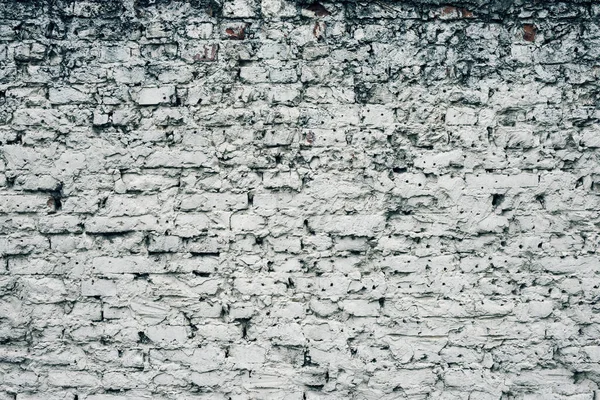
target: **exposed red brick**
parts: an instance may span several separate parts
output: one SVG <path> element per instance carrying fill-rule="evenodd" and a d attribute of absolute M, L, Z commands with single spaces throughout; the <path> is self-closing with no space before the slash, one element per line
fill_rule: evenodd
<path fill-rule="evenodd" d="M 245 37 L 245 32 L 246 26 L 240 26 L 242 27 L 232 28 L 228 28 L 224 31 L 229 37 L 230 39 L 239 40 L 243 40 Z"/>
<path fill-rule="evenodd" d="M 206 12 L 209 17 L 213 17 L 214 13 L 214 11 L 212 5 L 209 5 L 206 10 Z"/>
<path fill-rule="evenodd" d="M 459 10 L 461 17 L 466 18 L 472 18 L 474 17 L 473 12 L 464 8 L 462 8 Z"/>
<path fill-rule="evenodd" d="M 325 22 L 320 22 L 316 21 L 313 30 L 313 35 L 317 38 L 319 38 L 324 34 L 325 30 L 326 27 Z"/>
<path fill-rule="evenodd" d="M 473 18 L 474 16 L 473 12 L 465 8 L 459 8 L 452 6 L 446 6 L 441 9 L 440 14 L 442 18 L 448 18 L 446 19 L 455 18 Z"/>
<path fill-rule="evenodd" d="M 332 14 L 321 4 L 317 2 L 315 2 L 305 8 L 310 11 L 311 11 L 317 16 L 327 16 Z"/>
<path fill-rule="evenodd" d="M 535 41 L 536 33 L 536 27 L 532 24 L 524 24 L 523 27 L 523 39 L 526 41 L 530 42 L 534 42 Z"/>
<path fill-rule="evenodd" d="M 307 143 L 311 144 L 314 143 L 314 142 L 316 138 L 314 132 L 311 131 L 306 134 L 306 139 Z"/>
<path fill-rule="evenodd" d="M 442 15 L 449 15 L 454 13 L 458 11 L 457 10 L 456 7 L 450 6 L 446 6 L 441 10 Z"/>
<path fill-rule="evenodd" d="M 219 44 L 213 44 L 211 45 L 205 45 L 204 48 L 204 53 L 202 54 L 197 54 L 192 58 L 196 61 L 204 62 L 208 62 L 217 61 L 218 45 Z"/>

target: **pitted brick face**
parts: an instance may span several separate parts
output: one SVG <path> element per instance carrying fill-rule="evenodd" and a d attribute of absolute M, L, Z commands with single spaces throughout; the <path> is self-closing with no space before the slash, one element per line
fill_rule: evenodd
<path fill-rule="evenodd" d="M 297 399 L 591 400 L 600 398 L 598 321 L 600 210 L 598 78 L 600 5 L 590 1 L 413 0 L 409 1 L 171 0 L 7 1 L 0 3 L 0 400 Z"/>

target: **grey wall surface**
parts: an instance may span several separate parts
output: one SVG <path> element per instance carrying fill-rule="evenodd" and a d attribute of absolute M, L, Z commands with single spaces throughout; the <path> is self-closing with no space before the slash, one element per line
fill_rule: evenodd
<path fill-rule="evenodd" d="M 2 1 L 0 11 L 0 400 L 297 399 L 598 400 L 600 376 L 599 274 L 600 190 L 599 146 L 600 6 L 596 1 L 338 1 L 317 3 L 274 0 Z"/>

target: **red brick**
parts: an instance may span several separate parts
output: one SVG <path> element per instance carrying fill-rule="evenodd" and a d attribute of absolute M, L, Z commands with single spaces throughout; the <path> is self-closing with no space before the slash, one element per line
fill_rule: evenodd
<path fill-rule="evenodd" d="M 524 24 L 523 27 L 523 39 L 526 41 L 530 42 L 534 42 L 535 41 L 536 33 L 536 27 L 532 24 Z"/>

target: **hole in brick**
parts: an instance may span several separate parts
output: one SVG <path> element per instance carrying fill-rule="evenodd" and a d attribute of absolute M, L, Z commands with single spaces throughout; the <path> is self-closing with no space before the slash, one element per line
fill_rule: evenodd
<path fill-rule="evenodd" d="M 141 331 L 139 332 L 138 333 L 138 343 L 146 344 L 151 342 L 150 338 L 143 332 Z"/>
<path fill-rule="evenodd" d="M 504 200 L 505 196 L 501 194 L 493 194 L 492 197 L 492 206 L 496 207 L 497 206 L 501 204 Z"/>

